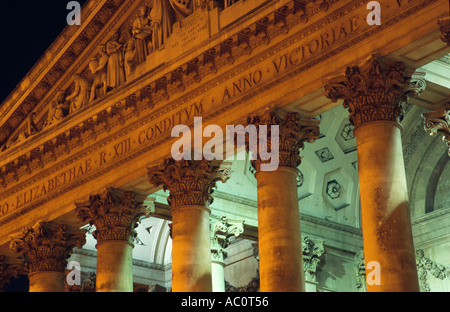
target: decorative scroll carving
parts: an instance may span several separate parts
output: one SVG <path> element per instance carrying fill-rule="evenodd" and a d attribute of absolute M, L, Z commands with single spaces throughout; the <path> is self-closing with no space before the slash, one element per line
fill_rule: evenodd
<path fill-rule="evenodd" d="M 28 259 L 26 266 L 29 273 L 40 271 L 53 271 L 64 272 L 66 268 L 68 259 L 74 247 L 81 248 L 85 243 L 85 231 L 77 229 L 69 232 L 67 225 L 61 224 L 55 225 L 45 222 L 39 222 L 31 228 L 26 228 L 23 232 L 13 235 L 10 244 L 10 248 L 16 252 L 21 254 Z"/>
<path fill-rule="evenodd" d="M 305 275 L 305 281 L 316 282 L 316 273 L 318 265 L 320 261 L 320 257 L 324 254 L 324 241 L 318 241 L 312 240 L 307 236 L 305 236 L 302 241 L 302 247 L 303 263 Z"/>
<path fill-rule="evenodd" d="M 164 191 L 169 190 L 170 194 L 167 199 L 173 210 L 184 205 L 198 205 L 208 207 L 213 201 L 212 192 L 216 186 L 216 182 L 220 181 L 224 183 L 228 180 L 230 173 L 230 168 L 227 166 L 221 166 L 205 159 L 199 160 L 181 160 L 177 161 L 172 158 L 165 159 L 162 167 L 156 166 L 148 169 L 149 182 L 156 186 L 163 186 Z"/>
<path fill-rule="evenodd" d="M 356 127 L 370 121 L 385 120 L 397 122 L 399 117 L 403 111 L 401 106 L 406 100 L 407 91 L 410 86 L 410 78 L 404 76 L 404 64 L 400 62 L 396 62 L 388 66 L 384 66 L 381 61 L 380 55 L 376 54 L 372 54 L 364 64 L 360 66 L 347 67 L 344 75 L 330 79 L 325 82 L 325 96 L 334 102 L 340 99 L 344 99 L 344 107 L 349 109 L 350 114 L 349 118 L 351 123 Z"/>
<path fill-rule="evenodd" d="M 89 272 L 86 277 L 83 281 L 81 285 L 81 292 L 95 292 L 96 277 L 96 273 L 94 272 Z"/>
<path fill-rule="evenodd" d="M 276 107 L 269 107 L 263 114 L 256 116 L 249 116 L 247 119 L 247 124 L 257 126 L 258 136 L 258 146 L 250 146 L 251 142 L 247 139 L 246 144 L 247 151 L 252 151 L 254 155 L 258 155 L 256 160 L 250 161 L 257 172 L 261 167 L 261 163 L 268 163 L 272 160 L 261 160 L 259 156 L 259 149 L 261 149 L 261 144 L 267 144 L 266 150 L 271 151 L 273 142 L 271 140 L 271 125 L 279 126 L 279 156 L 279 166 L 285 166 L 293 168 L 297 168 L 300 164 L 301 158 L 299 154 L 299 150 L 304 148 L 304 142 L 313 142 L 319 138 L 320 133 L 318 125 L 320 121 L 311 119 L 300 119 L 299 114 L 294 112 L 284 113 Z M 267 125 L 267 136 L 260 137 L 259 128 L 260 125 Z"/>
<path fill-rule="evenodd" d="M 225 249 L 229 246 L 231 237 L 237 237 L 242 234 L 244 230 L 243 225 L 245 220 L 232 220 L 227 218 L 227 216 L 221 216 L 218 218 L 211 217 L 211 260 L 219 262 L 223 262 L 228 254 Z"/>
<path fill-rule="evenodd" d="M 450 268 L 443 265 L 439 264 L 428 258 L 424 256 L 424 251 L 419 248 L 416 252 L 416 263 L 418 271 L 419 279 L 419 283 L 421 291 L 430 292 L 431 290 L 428 283 L 427 277 L 429 273 L 438 279 L 442 280 L 446 279 L 450 279 Z"/>
<path fill-rule="evenodd" d="M 354 263 L 356 282 L 356 288 L 361 292 L 365 292 L 367 291 L 366 280 L 365 268 L 364 251 L 360 250 L 355 253 Z"/>
<path fill-rule="evenodd" d="M 424 119 L 424 130 L 432 136 L 436 136 L 439 133 L 443 135 L 442 139 L 449 149 L 448 153 L 450 157 L 450 102 L 449 102 L 440 109 L 426 113 L 421 115 Z"/>
<path fill-rule="evenodd" d="M 450 45 L 450 16 L 438 20 L 438 23 L 440 27 L 441 39 L 449 45 Z"/>
<path fill-rule="evenodd" d="M 110 240 L 122 240 L 130 242 L 132 244 L 137 234 L 135 230 L 142 216 L 149 217 L 151 207 L 143 205 L 141 201 L 138 201 L 134 192 L 130 191 L 124 191 L 110 187 L 102 194 L 90 195 L 88 203 L 78 204 L 75 212 L 80 219 L 84 222 L 88 221 L 90 225 L 95 225 L 96 230 L 92 233 L 98 244 L 99 243 Z"/>
<path fill-rule="evenodd" d="M 18 278 L 20 274 L 23 274 L 25 270 L 24 269 L 24 260 L 22 259 L 7 259 L 7 257 L 3 255 L 0 255 L 0 292 L 4 291 L 4 287 L 9 283 L 11 278 Z"/>

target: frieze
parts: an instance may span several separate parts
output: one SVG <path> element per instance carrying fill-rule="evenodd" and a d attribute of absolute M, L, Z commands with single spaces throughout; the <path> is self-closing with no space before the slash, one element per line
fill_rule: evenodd
<path fill-rule="evenodd" d="M 321 34 L 316 38 L 298 47 L 294 47 L 289 53 L 281 56 L 277 59 L 273 60 L 273 64 L 277 73 L 280 73 L 282 67 L 284 67 L 283 73 L 288 71 L 290 66 L 298 65 L 298 61 L 308 57 L 305 52 L 311 57 L 326 46 L 327 49 L 330 45 L 335 45 L 339 40 L 343 40 L 354 32 L 358 30 L 358 16 L 354 16 L 349 18 L 348 22 L 342 24 L 335 29 L 331 29 L 331 31 Z M 307 28 L 294 37 L 294 42 L 288 43 L 293 45 L 297 41 L 312 33 L 316 32 L 327 24 L 361 6 L 363 1 L 343 7 L 327 19 L 326 22 L 316 23 Z M 153 84 L 149 89 L 154 92 L 163 92 L 163 96 L 156 99 L 160 100 L 168 99 L 169 95 L 167 88 L 174 83 L 172 78 L 168 80 L 168 85 L 162 82 Z M 250 31 L 249 36 L 257 37 L 262 31 L 253 30 Z M 230 92 L 225 88 L 223 99 L 230 97 Z M 200 56 L 203 64 L 208 61 L 204 53 Z M 258 83 L 261 78 L 253 78 L 253 83 Z M 241 43 L 238 39 L 234 48 L 238 48 Z M 220 45 L 220 48 L 227 45 L 228 40 Z M 184 88 L 175 88 L 175 93 L 184 89 Z M 275 53 L 277 49 L 267 51 L 271 54 Z M 183 72 L 190 75 L 190 71 L 186 69 Z M 233 93 L 236 93 L 235 85 L 233 85 Z M 125 99 L 131 103 L 134 99 Z M 267 31 L 265 36 L 272 36 Z M 280 48 L 287 48 L 285 44 Z M 263 57 L 268 57 L 267 52 Z M 311 66 L 303 67 L 306 69 Z M 254 41 L 251 45 L 255 45 Z M 199 82 L 195 78 L 194 81 Z M 224 54 L 221 51 L 220 55 Z M 218 65 L 214 64 L 215 68 Z M 211 70 L 214 72 L 217 70 Z M 246 86 L 244 81 L 244 87 Z"/>
<path fill-rule="evenodd" d="M 60 167 L 55 170 L 45 170 L 29 183 L 23 183 L 3 193 L 0 199 L 0 224 L 4 222 L 1 218 L 14 212 L 23 213 L 22 208 L 28 206 L 27 210 L 37 205 L 43 200 L 48 200 L 80 183 L 85 182 L 94 175 L 110 169 L 112 165 L 116 165 L 146 145 L 150 144 L 151 147 L 161 142 L 161 139 L 170 138 L 171 127 L 175 124 L 192 122 L 194 115 L 201 115 L 204 109 L 202 104 L 194 102 L 168 116 L 162 115 L 158 121 L 153 120 L 143 124 L 136 124 L 132 125 L 134 129 L 127 129 L 125 137 L 119 136 L 108 137 L 85 151 L 73 156 Z"/>
<path fill-rule="evenodd" d="M 9 189 L 2 194 L 0 209 L 0 219 L 20 209 L 22 214 L 44 200 L 57 196 L 73 186 L 87 181 L 113 165 L 117 166 L 124 161 L 128 161 L 156 145 L 169 139 L 167 130 L 183 112 L 170 112 L 200 96 L 208 100 L 196 103 L 192 111 L 204 115 L 205 119 L 211 119 L 232 107 L 237 106 L 256 95 L 269 89 L 312 67 L 321 61 L 384 29 L 382 26 L 363 32 L 368 26 L 361 22 L 367 13 L 363 0 L 346 5 L 325 18 L 314 23 L 282 42 L 250 58 L 248 47 L 253 51 L 264 43 L 263 36 L 269 36 L 269 40 L 282 34 L 276 29 L 283 27 L 293 28 L 300 20 L 288 19 L 287 23 L 271 24 L 272 32 L 261 31 L 261 27 L 247 33 L 250 39 L 246 43 L 244 33 L 236 34 L 233 48 L 239 52 L 232 54 L 236 63 L 236 55 L 247 56 L 248 60 L 202 85 L 197 85 L 209 74 L 217 71 L 217 66 L 233 66 L 231 61 L 213 62 L 204 53 L 199 56 L 201 68 L 206 66 L 207 70 L 196 72 L 195 59 L 188 62 L 181 74 L 181 80 L 185 84 L 184 88 L 175 88 L 168 92 L 168 86 L 180 77 L 174 74 L 167 83 L 156 81 L 138 90 L 134 87 L 133 93 L 121 91 L 112 93 L 105 101 L 111 103 L 112 96 L 124 96 L 118 108 L 114 104 L 106 109 L 105 117 L 99 112 L 67 132 L 62 132 L 60 126 L 35 135 L 40 139 L 55 132 L 60 133 L 46 144 L 41 144 L 41 151 L 28 152 L 25 159 L 17 158 L 11 162 L 3 165 L 0 172 L 0 183 Z M 33 169 L 42 168 L 42 162 L 51 163 L 72 150 L 75 152 L 85 144 L 133 118 L 141 118 L 133 124 L 73 156 L 63 165 L 59 164 L 45 170 L 27 181 L 19 181 L 27 174 L 33 173 Z M 385 23 L 389 26 L 438 0 L 430 0 L 422 2 L 414 1 L 407 4 L 411 8 Z M 170 115 L 158 120 L 151 128 L 141 115 L 153 109 L 156 118 L 160 118 L 163 114 Z M 250 85 L 245 85 L 246 89 L 240 92 L 236 89 L 233 97 L 230 88 L 234 88 L 234 83 L 243 85 L 250 72 L 254 74 Z M 78 168 L 79 176 L 67 183 L 63 183 L 69 175 L 72 167 Z M 336 21 L 343 21 L 331 30 L 320 33 L 320 29 Z M 189 83 L 198 87 L 175 100 L 174 98 L 186 89 Z M 226 52 L 229 39 L 216 46 Z M 216 98 L 211 94 L 219 88 L 223 90 L 218 92 L 222 98 Z M 75 118 L 80 118 L 81 114 L 67 117 L 71 122 Z M 192 79 L 186 85 L 187 77 L 196 77 L 196 73 L 200 79 Z M 395 7 L 389 15 L 396 14 Z M 163 72 L 164 68 L 159 68 L 157 73 Z M 128 136 L 133 131 L 134 138 Z M 222 58 L 227 54 L 219 53 Z M 24 147 L 31 146 L 29 141 Z M 147 74 L 141 79 L 148 79 Z M 181 109 L 186 109 L 193 102 Z M 228 80 L 232 84 L 225 85 Z M 208 105 L 208 109 L 200 106 Z"/>

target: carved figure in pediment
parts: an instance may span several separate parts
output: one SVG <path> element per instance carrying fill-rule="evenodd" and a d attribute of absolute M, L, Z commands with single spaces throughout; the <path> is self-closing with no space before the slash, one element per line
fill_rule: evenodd
<path fill-rule="evenodd" d="M 66 116 L 68 115 L 70 108 L 70 104 L 67 102 L 66 97 L 66 90 L 62 90 L 57 93 L 56 99 L 51 102 L 49 108 L 48 112 L 47 119 L 44 124 L 44 128 L 45 127 L 49 126 L 61 120 Z"/>
<path fill-rule="evenodd" d="M 90 102 L 101 97 L 106 94 L 107 88 L 107 65 L 109 56 L 106 52 L 106 46 L 102 43 L 99 47 L 100 58 L 93 58 L 89 64 L 89 68 L 94 76 L 94 80 L 91 88 L 90 97 Z"/>
<path fill-rule="evenodd" d="M 138 15 L 133 22 L 132 31 L 133 38 L 135 39 L 135 45 L 136 61 L 138 65 L 144 62 L 149 52 L 148 49 L 148 44 L 151 48 L 151 39 L 152 29 L 150 26 L 149 19 L 147 15 L 147 9 L 144 5 L 138 9 Z"/>
<path fill-rule="evenodd" d="M 130 75 L 134 70 L 134 69 L 138 63 L 137 55 L 138 57 L 137 48 L 137 42 L 138 40 L 133 37 L 132 31 L 130 28 L 128 31 L 128 38 L 124 46 L 124 64 L 125 76 L 126 80 L 128 80 Z"/>
<path fill-rule="evenodd" d="M 157 49 L 162 49 L 164 44 L 172 31 L 173 14 L 172 9 L 170 5 L 169 0 L 155 0 L 152 8 L 150 12 L 149 17 L 151 24 L 150 24 L 152 31 L 152 38 L 153 52 Z"/>
<path fill-rule="evenodd" d="M 171 6 L 175 14 L 176 20 L 178 21 L 184 18 L 193 13 L 193 1 L 189 0 L 169 0 Z"/>
<path fill-rule="evenodd" d="M 116 30 L 113 36 L 111 41 L 107 42 L 106 47 L 106 52 L 109 56 L 107 64 L 107 89 L 113 89 L 123 84 L 125 81 L 123 50 L 124 46 L 119 42 L 120 35 L 120 31 Z"/>
<path fill-rule="evenodd" d="M 70 107 L 69 114 L 80 109 L 87 105 L 89 103 L 90 95 L 91 83 L 85 78 L 78 74 L 74 74 L 74 89 L 72 93 L 66 98 L 70 103 Z"/>
<path fill-rule="evenodd" d="M 25 141 L 27 138 L 39 132 L 39 130 L 37 126 L 34 121 L 37 114 L 36 112 L 33 112 L 27 117 L 25 126 L 23 127 L 19 133 L 16 138 L 11 138 L 6 142 L 4 147 L 9 148 L 14 146 L 21 142 Z"/>

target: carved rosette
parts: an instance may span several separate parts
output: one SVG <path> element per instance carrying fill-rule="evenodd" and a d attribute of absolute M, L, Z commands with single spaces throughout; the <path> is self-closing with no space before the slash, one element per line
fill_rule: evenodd
<path fill-rule="evenodd" d="M 41 271 L 51 271 L 64 272 L 67 265 L 67 261 L 74 247 L 80 248 L 86 243 L 85 235 L 85 231 L 77 229 L 69 232 L 67 225 L 61 224 L 55 225 L 45 222 L 38 222 L 35 226 L 26 229 L 21 233 L 12 236 L 10 244 L 10 248 L 16 252 L 21 254 L 27 259 L 26 268 L 30 273 Z"/>
<path fill-rule="evenodd" d="M 442 139 L 443 141 L 449 149 L 448 153 L 450 157 L 450 101 L 446 105 L 439 109 L 422 115 L 425 120 L 424 123 L 424 130 L 432 136 L 436 136 L 438 134 L 442 134 Z"/>
<path fill-rule="evenodd" d="M 170 194 L 167 200 L 172 209 L 177 209 L 181 206 L 190 205 L 196 205 L 208 207 L 213 201 L 212 193 L 218 181 L 225 183 L 228 179 L 230 175 L 230 170 L 229 166 L 223 166 L 205 159 L 199 160 L 175 160 L 171 157 L 164 160 L 162 168 L 159 166 L 148 168 L 148 174 L 149 182 L 155 186 L 163 186 L 164 191 L 169 190 Z"/>
<path fill-rule="evenodd" d="M 284 112 L 280 109 L 276 107 L 268 107 L 262 115 L 250 116 L 247 119 L 247 125 L 255 125 L 257 130 L 257 144 L 255 145 L 246 137 L 246 146 L 247 152 L 252 151 L 253 155 L 258 156 L 250 162 L 257 172 L 261 170 L 261 164 L 268 164 L 273 160 L 262 160 L 260 151 L 263 150 L 269 153 L 272 149 L 273 144 L 278 144 L 279 148 L 279 160 L 278 165 L 287 167 L 296 168 L 301 164 L 301 158 L 299 153 L 304 147 L 305 142 L 313 143 L 320 135 L 320 131 L 318 125 L 320 121 L 311 119 L 300 119 L 299 113 L 291 112 Z M 272 126 L 278 126 L 278 131 L 279 135 L 272 140 Z M 262 133 L 260 126 L 267 126 L 267 131 Z"/>
<path fill-rule="evenodd" d="M 211 260 L 219 262 L 223 262 L 228 255 L 225 249 L 229 246 L 231 237 L 237 237 L 242 234 L 244 230 L 243 225 L 245 220 L 233 220 L 229 219 L 225 216 L 221 216 L 218 218 L 211 218 Z"/>
<path fill-rule="evenodd" d="M 441 39 L 449 45 L 450 45 L 450 16 L 438 20 L 438 25 L 439 23 L 440 29 Z"/>
<path fill-rule="evenodd" d="M 111 240 L 122 240 L 127 241 L 132 244 L 137 234 L 135 230 L 139 223 L 141 216 L 149 217 L 151 208 L 136 199 L 136 194 L 131 191 L 124 191 L 110 187 L 102 194 L 90 195 L 88 204 L 77 204 L 76 213 L 81 220 L 95 226 L 96 230 L 92 234 L 98 243 Z"/>
<path fill-rule="evenodd" d="M 373 54 L 369 58 L 363 65 L 359 66 L 347 67 L 345 75 L 332 78 L 325 82 L 325 96 L 335 102 L 339 99 L 344 99 L 344 107 L 349 109 L 350 114 L 349 117 L 350 121 L 356 128 L 361 125 L 367 122 L 383 120 L 397 122 L 399 117 L 403 112 L 402 105 L 406 100 L 406 96 L 408 92 L 415 93 L 410 87 L 410 78 L 404 76 L 404 65 L 401 61 L 393 63 L 388 66 L 383 65 L 379 54 Z"/>

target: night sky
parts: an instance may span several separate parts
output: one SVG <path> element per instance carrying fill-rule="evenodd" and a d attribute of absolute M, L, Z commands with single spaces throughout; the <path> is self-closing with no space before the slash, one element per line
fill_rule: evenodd
<path fill-rule="evenodd" d="M 67 25 L 66 19 L 71 10 L 65 9 L 69 1 L 63 0 L 0 0 L 0 104 L 13 91 L 16 86 L 25 76 L 63 30 Z M 79 0 L 81 6 L 87 1 L 85 0 Z"/>
<path fill-rule="evenodd" d="M 64 0 L 0 0 L 0 106 L 4 100 L 14 89 L 31 69 L 67 25 L 66 18 L 70 11 L 66 9 L 68 1 Z M 5 288 L 5 292 L 24 292 L 28 291 L 28 281 L 27 277 L 22 275 L 17 279 L 12 278 L 10 282 Z M 85 0 L 79 0 L 81 6 L 87 1 Z"/>

